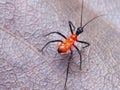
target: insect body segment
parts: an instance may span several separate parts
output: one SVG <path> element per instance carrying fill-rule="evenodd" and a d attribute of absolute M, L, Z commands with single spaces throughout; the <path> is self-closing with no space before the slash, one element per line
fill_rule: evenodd
<path fill-rule="evenodd" d="M 61 42 L 58 46 L 58 52 L 60 53 L 64 53 L 68 51 L 68 50 L 72 50 L 71 49 L 74 44 L 76 40 L 77 42 L 77 35 L 76 34 L 72 34 L 72 35 L 68 37 L 65 41 Z"/>

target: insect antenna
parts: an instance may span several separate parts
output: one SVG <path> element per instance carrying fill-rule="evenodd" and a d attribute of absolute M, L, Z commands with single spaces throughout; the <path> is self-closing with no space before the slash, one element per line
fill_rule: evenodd
<path fill-rule="evenodd" d="M 98 16 L 97 16 L 89 20 L 83 27 L 83 28 L 89 24 L 89 23 L 98 18 L 102 16 L 104 16 L 108 14 L 103 14 Z"/>
<path fill-rule="evenodd" d="M 82 4 L 81 13 L 81 18 L 80 27 L 82 27 L 82 22 L 83 10 L 83 5 L 84 1 L 82 0 Z"/>
<path fill-rule="evenodd" d="M 95 17 L 89 20 L 86 24 L 82 26 L 82 22 L 83 12 L 83 8 L 84 0 L 82 0 L 82 5 L 81 10 L 81 14 L 80 18 L 81 16 L 80 27 L 84 28 L 86 26 L 91 22 L 96 19 L 102 16 L 106 16 L 108 14 L 103 14 Z"/>

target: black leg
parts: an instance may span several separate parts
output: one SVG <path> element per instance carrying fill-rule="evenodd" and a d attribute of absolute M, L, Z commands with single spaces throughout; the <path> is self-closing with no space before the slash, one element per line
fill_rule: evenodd
<path fill-rule="evenodd" d="M 45 46 L 41 49 L 41 53 L 45 47 L 49 44 L 55 42 L 62 42 L 62 40 L 52 40 L 54 41 L 50 41 L 44 45 Z"/>
<path fill-rule="evenodd" d="M 82 61 L 82 56 L 80 51 L 77 47 L 77 46 L 74 45 L 74 46 L 79 54 L 80 58 L 80 67 L 79 67 L 81 71 L 82 67 L 81 69 Z"/>
<path fill-rule="evenodd" d="M 73 34 L 73 30 L 74 30 L 75 30 L 75 26 L 73 25 L 71 21 L 67 22 L 69 23 L 69 27 L 70 27 L 71 34 Z M 73 29 L 71 28 L 73 27 Z"/>
<path fill-rule="evenodd" d="M 47 36 L 51 34 L 55 33 L 61 36 L 66 39 L 66 35 L 65 37 L 62 33 L 58 32 L 51 32 L 45 35 L 46 36 Z"/>
<path fill-rule="evenodd" d="M 83 47 L 81 48 L 85 48 L 91 45 L 90 44 L 90 43 L 83 41 L 76 41 L 80 43 L 87 44 Z"/>
<path fill-rule="evenodd" d="M 66 78 L 64 87 L 65 89 L 66 90 L 66 85 L 68 77 L 69 69 L 70 64 L 73 54 L 72 50 L 71 49 L 71 54 L 68 60 L 67 69 Z"/>

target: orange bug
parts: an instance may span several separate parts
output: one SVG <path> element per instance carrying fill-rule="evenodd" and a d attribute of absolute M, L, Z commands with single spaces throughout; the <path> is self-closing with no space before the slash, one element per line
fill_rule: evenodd
<path fill-rule="evenodd" d="M 63 33 L 57 32 L 51 32 L 44 36 L 48 36 L 48 35 L 56 33 L 57 34 L 61 36 L 65 39 L 64 41 L 60 40 L 54 40 L 50 41 L 44 45 L 44 46 L 41 50 L 42 52 L 44 48 L 49 44 L 55 42 L 60 42 L 60 43 L 57 47 L 58 54 L 59 53 L 66 53 L 69 49 L 71 52 L 70 57 L 68 59 L 67 70 L 65 83 L 64 87 L 66 88 L 66 85 L 68 77 L 69 67 L 73 54 L 72 47 L 76 48 L 77 52 L 79 53 L 80 59 L 80 69 L 81 71 L 82 57 L 81 53 L 77 46 L 74 45 L 75 42 L 77 42 L 85 44 L 85 46 L 81 48 L 85 48 L 89 46 L 90 44 L 89 43 L 84 41 L 80 41 L 77 39 L 78 35 L 80 35 L 83 31 L 84 27 L 90 23 L 92 21 L 97 18 L 101 16 L 105 16 L 104 15 L 100 15 L 95 17 L 90 20 L 84 25 L 82 25 L 82 20 L 83 6 L 83 0 L 82 1 L 82 5 L 81 14 L 81 18 L 80 27 L 77 28 L 76 33 L 73 33 L 73 30 L 74 32 L 76 28 L 75 27 L 70 20 L 68 23 L 70 28 L 71 35 L 67 37 L 62 34 Z"/>

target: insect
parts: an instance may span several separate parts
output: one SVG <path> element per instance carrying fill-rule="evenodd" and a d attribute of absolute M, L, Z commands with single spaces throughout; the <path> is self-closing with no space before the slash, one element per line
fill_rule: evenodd
<path fill-rule="evenodd" d="M 57 49 L 58 53 L 63 54 L 67 52 L 68 51 L 70 51 L 70 57 L 68 58 L 67 69 L 66 77 L 65 81 L 64 88 L 66 88 L 66 85 L 68 77 L 70 63 L 72 58 L 73 54 L 72 48 L 74 47 L 77 51 L 79 55 L 80 61 L 80 67 L 79 67 L 81 71 L 82 67 L 81 69 L 82 61 L 82 57 L 81 52 L 78 48 L 74 43 L 76 42 L 81 43 L 86 45 L 82 47 L 83 49 L 88 47 L 89 45 L 90 47 L 90 43 L 84 41 L 78 40 L 77 36 L 78 38 L 78 34 L 79 35 L 83 32 L 84 28 L 92 21 L 101 16 L 105 16 L 104 15 L 100 15 L 93 18 L 89 20 L 86 24 L 82 25 L 83 7 L 84 0 L 82 0 L 81 15 L 80 27 L 77 28 L 77 30 L 71 21 L 68 22 L 71 34 L 71 35 L 67 37 L 61 33 L 59 32 L 51 32 L 45 35 L 46 36 L 50 35 L 51 34 L 57 34 L 61 36 L 65 39 L 64 41 L 60 40 L 54 40 L 47 42 L 41 50 L 43 53 L 43 50 L 48 44 L 56 42 L 60 42 L 59 43 L 57 47 Z M 76 30 L 75 34 L 73 31 L 75 31 Z"/>

